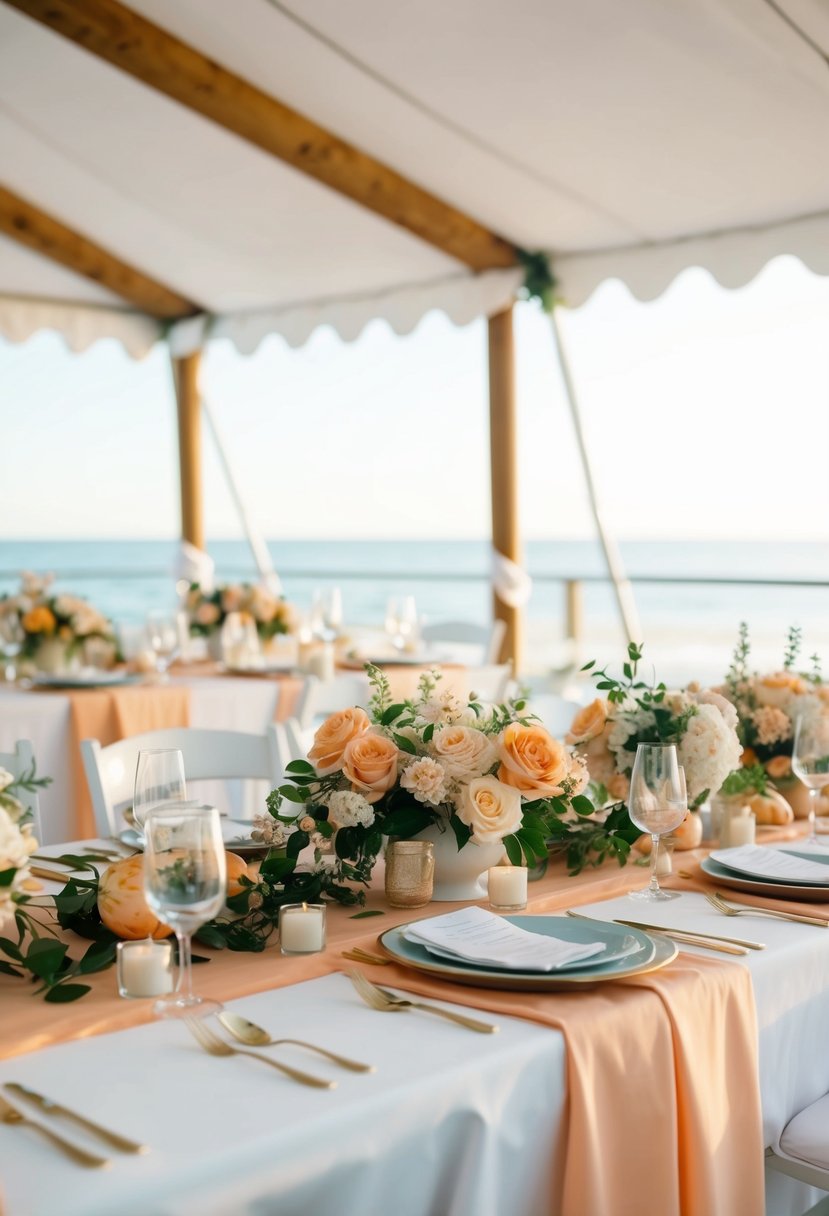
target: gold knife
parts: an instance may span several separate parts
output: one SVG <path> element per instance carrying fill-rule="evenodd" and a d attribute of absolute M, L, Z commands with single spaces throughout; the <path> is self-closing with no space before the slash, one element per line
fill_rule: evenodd
<path fill-rule="evenodd" d="M 747 947 L 758 949 L 766 948 L 762 944 L 743 942 L 735 945 L 736 939 L 724 939 L 691 931 L 674 930 L 632 921 L 618 919 L 608 922 L 596 917 L 591 917 L 569 910 L 566 915 L 596 923 L 612 923 L 641 930 L 645 932 L 665 936 L 677 942 L 732 955 L 747 955 L 748 951 Z"/>
<path fill-rule="evenodd" d="M 81 1127 L 107 1144 L 121 1152 L 140 1154 L 149 1153 L 149 1146 L 135 1142 L 96 1123 L 82 1115 L 18 1083 L 10 1082 L 3 1085 L 4 1089 L 24 1098 L 36 1105 L 43 1114 L 63 1117 L 71 1120 Z"/>

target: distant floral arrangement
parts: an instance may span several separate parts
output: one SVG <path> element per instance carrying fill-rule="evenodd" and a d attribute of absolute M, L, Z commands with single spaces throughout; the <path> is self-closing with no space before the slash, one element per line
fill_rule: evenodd
<path fill-rule="evenodd" d="M 53 575 L 22 574 L 20 591 L 16 595 L 0 597 L 0 632 L 5 640 L 19 642 L 21 656 L 38 664 L 39 658 L 46 648 L 62 647 L 67 657 L 89 661 L 93 656 L 98 667 L 111 666 L 117 656 L 117 646 L 112 622 L 86 600 L 68 593 L 52 594 Z"/>
<path fill-rule="evenodd" d="M 583 751 L 600 802 L 603 795 L 624 803 L 629 794 L 629 780 L 639 743 L 675 743 L 679 762 L 685 770 L 689 809 L 699 807 L 709 795 L 717 793 L 730 773 L 740 764 L 741 744 L 737 734 L 738 718 L 733 705 L 721 693 L 691 684 L 687 689 L 672 691 L 660 683 L 649 684 L 638 677 L 638 666 L 642 658 L 642 647 L 631 644 L 620 681 L 603 670 L 596 672 L 598 690 L 608 693 L 606 698 L 596 700 L 576 714 L 566 741 Z M 592 661 L 585 669 L 594 668 Z"/>
<path fill-rule="evenodd" d="M 769 674 L 749 670 L 750 644 L 747 625 L 743 622 L 725 684 L 720 691 L 734 705 L 738 720 L 738 733 L 743 746 L 742 765 L 749 770 L 761 765 L 768 777 L 775 781 L 786 781 L 792 777 L 791 757 L 797 720 L 801 717 L 806 723 L 829 715 L 829 685 L 824 684 L 817 655 L 812 655 L 810 672 L 797 670 L 801 644 L 801 630 L 793 626 L 789 631 L 782 668 Z"/>
<path fill-rule="evenodd" d="M 282 597 L 276 596 L 261 585 L 244 583 L 236 584 L 223 584 L 210 591 L 205 590 L 197 583 L 192 583 L 187 593 L 185 605 L 188 616 L 190 633 L 195 636 L 209 637 L 220 632 L 225 621 L 232 612 L 246 615 L 254 621 L 259 637 L 265 641 L 279 634 L 293 633 L 298 625 L 295 609 Z"/>
<path fill-rule="evenodd" d="M 33 791 L 50 783 L 48 778 L 37 778 L 34 766 L 18 778 L 0 767 L 0 932 L 4 930 L 27 900 L 26 891 L 32 889 L 29 861 L 30 855 L 36 851 L 38 843 L 33 834 L 30 814 L 17 795 L 23 791 Z"/>

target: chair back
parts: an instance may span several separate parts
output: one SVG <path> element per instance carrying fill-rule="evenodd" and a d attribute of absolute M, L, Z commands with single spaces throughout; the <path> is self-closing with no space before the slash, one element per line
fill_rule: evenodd
<path fill-rule="evenodd" d="M 425 625 L 421 631 L 422 641 L 433 643 L 454 643 L 469 647 L 479 647 L 479 662 L 485 665 L 493 665 L 499 662 L 502 645 L 506 631 L 506 625 L 504 621 L 497 619 L 488 625 L 481 625 L 469 622 L 455 621 L 438 622 Z"/>
<path fill-rule="evenodd" d="M 543 725 L 554 738 L 563 739 L 569 729 L 576 714 L 581 707 L 578 702 L 553 693 L 531 693 L 528 699 L 528 711 L 538 717 Z"/>
<path fill-rule="evenodd" d="M 158 730 L 136 735 L 104 747 L 95 739 L 82 740 L 81 751 L 98 833 L 105 837 L 117 832 L 120 811 L 132 803 L 138 753 L 143 750 L 178 749 L 182 752 L 187 780 L 227 779 L 264 780 L 274 787 L 283 781 L 285 766 L 290 757 L 284 726 L 274 723 L 261 735 L 236 731 L 181 728 Z"/>
<path fill-rule="evenodd" d="M 366 706 L 370 695 L 370 684 L 364 672 L 337 675 L 330 680 L 321 680 L 313 676 L 309 676 L 297 700 L 293 715 L 303 731 L 309 731 L 317 718 L 354 706 Z"/>
<path fill-rule="evenodd" d="M 0 766 L 17 778 L 32 770 L 34 765 L 34 756 L 31 742 L 27 740 L 18 740 L 12 753 L 0 753 Z M 39 802 L 37 790 L 21 790 L 15 795 L 28 813 L 33 827 L 34 836 L 41 841 L 41 826 Z"/>
<path fill-rule="evenodd" d="M 465 694 L 474 693 L 480 702 L 502 702 L 507 696 L 512 675 L 511 664 L 494 664 L 478 667 L 468 667 L 462 672 L 447 672 L 447 683 L 458 689 L 462 683 Z"/>

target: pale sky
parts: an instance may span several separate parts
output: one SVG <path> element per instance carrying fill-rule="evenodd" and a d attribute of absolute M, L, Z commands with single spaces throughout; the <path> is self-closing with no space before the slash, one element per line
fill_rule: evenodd
<path fill-rule="evenodd" d="M 568 340 L 600 490 L 617 536 L 829 540 L 829 480 L 824 475 L 829 439 L 829 284 L 789 258 L 776 260 L 746 289 L 725 292 L 702 270 L 687 271 L 657 302 L 639 305 L 619 283 L 605 284 L 584 307 L 566 318 Z M 481 321 L 459 330 L 440 314 L 430 314 L 410 337 L 398 338 L 382 322 L 373 323 L 356 343 L 344 344 L 330 331 L 320 331 L 298 352 L 272 337 L 251 357 L 241 357 L 226 343 L 213 345 L 204 361 L 203 386 L 219 416 L 251 512 L 263 535 L 273 538 L 486 537 L 489 530 L 489 504 L 485 327 Z M 70 354 L 56 336 L 43 333 L 20 347 L 0 342 L 0 424 L 5 441 L 0 538 L 174 537 L 178 527 L 175 413 L 166 353 L 160 346 L 142 362 L 133 362 L 111 341 L 80 356 Z M 534 305 L 517 309 L 522 528 L 526 539 L 592 536 L 586 494 L 547 321 Z M 207 531 L 212 538 L 240 536 L 237 517 L 206 435 Z"/>

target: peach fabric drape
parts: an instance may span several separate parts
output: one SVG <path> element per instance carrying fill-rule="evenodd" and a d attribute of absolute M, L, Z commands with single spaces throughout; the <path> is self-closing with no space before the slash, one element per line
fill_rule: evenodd
<path fill-rule="evenodd" d="M 190 691 L 181 686 L 164 685 L 156 686 L 116 688 L 105 690 L 86 690 L 69 693 L 70 707 L 72 766 L 74 785 L 73 796 L 76 818 L 76 838 L 85 839 L 96 836 L 93 812 L 80 751 L 80 740 L 94 738 L 105 746 L 130 736 L 152 730 L 187 726 L 189 722 Z"/>
<path fill-rule="evenodd" d="M 555 1180 L 562 1216 L 633 1216 L 658 1211 L 661 1216 L 754 1216 L 763 1210 L 763 1161 L 754 1000 L 748 971 L 735 964 L 681 955 L 668 969 L 574 994 L 507 993 L 444 984 L 394 965 L 370 970 L 374 978 L 406 990 L 500 1014 L 527 1018 L 562 1031 L 568 1050 L 568 1109 L 564 1165 Z M 367 905 L 384 913 L 373 921 L 353 920 L 354 911 L 336 906 L 329 911 L 328 949 L 320 955 L 283 958 L 273 946 L 259 955 L 196 951 L 211 955 L 211 964 L 196 969 L 196 985 L 204 994 L 224 1000 L 301 981 L 352 966 L 340 956 L 343 948 L 357 944 L 376 951 L 376 934 L 412 916 L 385 904 L 380 873 Z M 112 972 L 87 977 L 94 990 L 75 1005 L 53 1006 L 32 998 L 30 988 L 0 975 L 0 1058 L 70 1039 L 119 1029 L 151 1020 L 150 1002 L 120 1001 Z M 571 880 L 557 863 L 542 881 L 531 885 L 529 913 L 548 912 L 616 895 L 643 883 L 641 869 L 606 867 Z"/>

